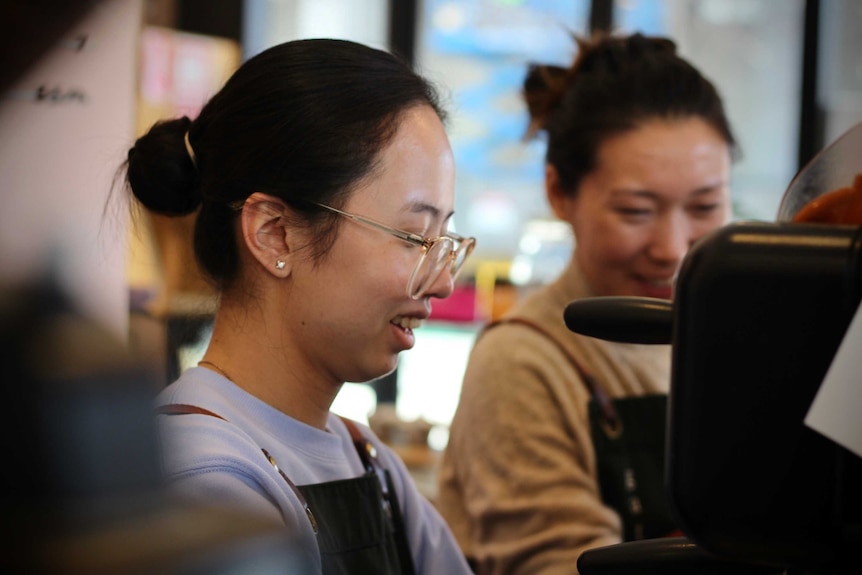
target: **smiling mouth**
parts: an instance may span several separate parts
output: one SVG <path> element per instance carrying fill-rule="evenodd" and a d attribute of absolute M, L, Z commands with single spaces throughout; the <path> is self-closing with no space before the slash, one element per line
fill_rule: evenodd
<path fill-rule="evenodd" d="M 417 328 L 422 326 L 424 322 L 423 320 L 415 317 L 402 316 L 398 316 L 389 322 L 406 330 L 411 331 Z"/>

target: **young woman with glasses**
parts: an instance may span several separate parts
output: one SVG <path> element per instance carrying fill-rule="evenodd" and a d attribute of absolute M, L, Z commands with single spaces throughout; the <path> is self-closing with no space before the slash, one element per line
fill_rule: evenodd
<path fill-rule="evenodd" d="M 545 193 L 554 214 L 571 226 L 575 242 L 569 265 L 556 280 L 531 292 L 500 322 L 480 335 L 469 359 L 440 474 L 438 506 L 481 575 L 577 573 L 576 561 L 584 549 L 676 533 L 668 512 L 661 480 L 664 423 L 660 415 L 670 383 L 670 346 L 609 342 L 572 333 L 564 324 L 564 309 L 575 299 L 592 296 L 633 296 L 672 299 L 675 274 L 692 243 L 730 220 L 730 171 L 734 139 L 715 87 L 678 53 L 672 40 L 634 35 L 580 39 L 575 60 L 569 68 L 535 65 L 528 70 L 523 89 L 534 132 L 546 134 Z M 659 472 L 647 475 L 627 467 L 616 476 L 598 472 L 614 466 L 614 460 L 596 447 L 607 432 L 634 446 L 656 431 L 650 453 L 631 453 Z M 595 425 L 597 412 L 604 418 L 611 407 L 618 416 L 622 405 L 647 407 L 635 412 L 656 426 Z"/>
<path fill-rule="evenodd" d="M 469 568 L 442 518 L 417 489 L 401 461 L 367 427 L 336 416 L 328 410 L 343 383 L 369 381 L 395 370 L 399 353 L 414 346 L 414 330 L 430 315 L 433 298 L 446 298 L 475 241 L 450 232 L 454 201 L 454 158 L 442 123 L 444 116 L 431 85 L 390 54 L 345 40 L 302 40 L 275 46 L 246 61 L 193 120 L 186 117 L 157 123 L 129 149 L 126 176 L 135 198 L 153 212 L 178 216 L 198 211 L 194 240 L 196 259 L 221 291 L 211 341 L 199 366 L 188 369 L 158 396 L 158 420 L 166 476 L 171 491 L 200 502 L 229 504 L 283 523 L 316 573 L 467 573 Z"/>

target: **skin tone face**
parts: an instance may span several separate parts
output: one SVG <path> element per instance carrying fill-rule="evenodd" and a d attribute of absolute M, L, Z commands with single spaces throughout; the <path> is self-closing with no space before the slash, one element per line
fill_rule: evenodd
<path fill-rule="evenodd" d="M 307 247 L 318 240 L 306 226 L 292 224 L 291 209 L 278 198 L 258 193 L 249 196 L 241 213 L 237 236 L 242 245 L 240 281 L 237 286 L 222 293 L 211 342 L 204 359 L 217 365 L 237 385 L 286 414 L 315 427 L 324 429 L 332 402 L 343 383 L 367 381 L 385 375 L 396 367 L 398 354 L 414 345 L 413 329 L 431 313 L 431 297 L 444 298 L 452 293 L 453 281 L 447 268 L 422 298 L 415 300 L 407 295 L 407 282 L 421 254 L 421 249 L 383 231 L 340 217 L 335 241 L 322 259 L 315 260 Z M 360 182 L 340 209 L 400 229 L 430 238 L 445 233 L 454 208 L 454 159 L 444 128 L 436 113 L 428 106 L 418 106 L 406 112 L 392 141 L 380 152 L 377 170 Z"/>
<path fill-rule="evenodd" d="M 546 180 L 549 198 L 557 216 L 571 224 L 576 240 L 575 258 L 596 296 L 638 296 L 671 299 L 673 292 L 672 283 L 684 256 L 693 243 L 706 234 L 729 221 L 731 211 L 729 183 L 731 161 L 729 147 L 720 134 L 702 119 L 693 117 L 679 120 L 655 119 L 642 124 L 638 128 L 604 141 L 598 151 L 596 168 L 584 177 L 575 195 L 566 195 L 559 185 L 555 170 L 549 165 Z"/>
<path fill-rule="evenodd" d="M 378 229 L 341 217 L 337 239 L 328 255 L 316 265 L 307 261 L 298 264 L 293 275 L 291 299 L 302 304 L 289 327 L 291 337 L 300 345 L 322 376 L 334 382 L 369 380 L 386 374 L 396 367 L 398 354 L 414 346 L 413 329 L 431 313 L 431 297 L 446 298 L 454 288 L 451 276 L 446 270 L 422 299 L 414 300 L 407 295 L 408 280 L 422 253 L 420 248 Z M 447 229 L 454 208 L 454 158 L 442 124 L 431 107 L 421 106 L 408 112 L 389 147 L 381 154 L 379 170 L 355 190 L 341 209 L 401 230 L 427 237 L 441 236 Z"/>

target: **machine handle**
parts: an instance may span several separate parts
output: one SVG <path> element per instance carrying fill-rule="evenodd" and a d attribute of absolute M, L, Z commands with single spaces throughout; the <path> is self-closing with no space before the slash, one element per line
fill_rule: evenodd
<path fill-rule="evenodd" d="M 567 304 L 564 313 L 564 320 L 567 327 L 573 332 L 610 341 L 629 343 L 652 344 L 670 344 L 672 340 L 672 326 L 673 308 L 672 301 L 658 298 L 618 296 L 604 296 L 579 299 Z"/>

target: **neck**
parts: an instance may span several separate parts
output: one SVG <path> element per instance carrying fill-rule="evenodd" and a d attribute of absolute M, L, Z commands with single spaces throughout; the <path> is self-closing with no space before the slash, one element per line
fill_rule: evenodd
<path fill-rule="evenodd" d="M 251 306 L 240 309 L 227 300 L 220 303 L 214 326 L 211 340 L 201 365 L 226 377 L 238 386 L 291 417 L 320 429 L 325 429 L 330 407 L 342 383 L 327 380 L 313 370 L 289 334 L 278 328 L 276 322 L 267 322 L 264 309 Z"/>

